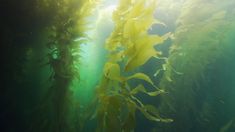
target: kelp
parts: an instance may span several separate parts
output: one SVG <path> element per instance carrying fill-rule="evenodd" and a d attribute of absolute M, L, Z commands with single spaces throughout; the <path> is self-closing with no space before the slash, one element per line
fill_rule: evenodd
<path fill-rule="evenodd" d="M 232 128 L 231 127 L 234 123 L 233 124 L 233 120 L 231 120 L 223 126 L 220 130 L 219 132 L 226 132 L 230 129 L 228 128 Z"/>
<path fill-rule="evenodd" d="M 201 0 L 190 0 L 185 2 L 183 8 L 182 6 L 181 14 L 177 21 L 177 27 L 174 35 L 175 37 L 172 44 L 170 54 L 168 59 L 166 59 L 166 64 L 160 72 L 164 74 L 159 86 L 169 93 L 168 95 L 161 95 L 162 101 L 160 108 L 161 113 L 165 113 L 167 115 L 171 115 L 175 121 L 171 127 L 170 125 L 168 131 L 174 131 L 177 127 L 177 131 L 191 131 L 195 128 L 195 124 L 202 125 L 198 128 L 203 128 L 203 131 L 214 131 L 220 128 L 219 124 L 215 125 L 210 121 L 217 121 L 216 117 L 219 113 L 208 112 L 209 108 L 212 112 L 216 108 L 214 103 L 210 102 L 211 98 L 215 98 L 219 102 L 214 95 L 212 95 L 217 86 L 214 85 L 210 76 L 208 76 L 208 71 L 213 71 L 212 65 L 216 65 L 216 62 L 227 57 L 226 52 L 232 45 L 232 41 L 226 41 L 226 39 L 233 38 L 229 35 L 234 29 L 234 12 L 229 7 L 235 4 L 234 2 L 223 2 L 215 0 L 206 2 Z M 216 96 L 221 96 L 218 92 Z M 196 8 L 199 11 L 195 12 Z M 221 89 L 220 92 L 226 89 Z M 213 127 L 207 127 L 213 125 Z M 195 131 L 201 131 L 200 129 Z"/>
<path fill-rule="evenodd" d="M 108 51 L 108 58 L 103 69 L 103 76 L 97 88 L 97 107 L 96 111 L 97 123 L 97 131 L 103 132 L 114 131 L 120 132 L 121 131 L 127 132 L 134 131 L 135 125 L 135 114 L 138 109 L 148 120 L 159 122 L 171 122 L 173 119 L 166 119 L 161 117 L 157 109 L 152 105 L 145 105 L 135 94 L 142 93 L 151 96 L 157 96 L 166 92 L 156 87 L 150 77 L 144 73 L 137 72 L 133 72 L 137 68 L 143 65 L 152 57 L 156 57 L 160 55 L 160 51 L 157 51 L 154 46 L 162 43 L 170 36 L 170 32 L 162 36 L 148 34 L 148 29 L 155 23 L 161 23 L 154 19 L 153 14 L 156 8 L 156 1 L 152 0 L 148 1 L 144 0 L 121 0 L 117 8 L 113 13 L 113 19 L 115 26 L 113 31 L 107 40 L 105 46 Z M 136 87 L 133 87 L 129 81 L 133 81 L 140 80 L 144 81 L 150 85 L 154 90 L 150 91 L 144 85 L 140 84 Z M 127 72 L 132 70 L 132 73 Z"/>
<path fill-rule="evenodd" d="M 44 10 L 49 12 L 50 11 L 54 14 L 49 27 L 48 26 L 49 41 L 47 45 L 49 52 L 47 58 L 48 64 L 53 72 L 51 75 L 52 86 L 48 89 L 48 92 L 43 100 L 41 106 L 39 106 L 39 111 L 44 114 L 40 114 L 40 119 L 37 119 L 38 123 L 34 123 L 39 126 L 33 127 L 31 131 L 58 131 L 56 132 L 65 131 L 79 131 L 76 126 L 80 126 L 77 121 L 79 118 L 74 110 L 79 111 L 79 107 L 78 102 L 72 100 L 73 95 L 70 87 L 73 80 L 79 80 L 79 70 L 80 48 L 80 44 L 85 43 L 88 38 L 85 32 L 87 31 L 88 27 L 87 17 L 89 17 L 94 9 L 98 1 L 76 0 L 43 0 L 39 2 L 39 10 L 43 11 Z M 48 116 L 51 117 L 48 120 Z"/>

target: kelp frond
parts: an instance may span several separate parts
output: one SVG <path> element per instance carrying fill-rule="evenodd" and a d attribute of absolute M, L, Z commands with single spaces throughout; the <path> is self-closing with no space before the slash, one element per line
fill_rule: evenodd
<path fill-rule="evenodd" d="M 113 20 L 115 24 L 115 28 L 107 40 L 105 46 L 109 53 L 108 59 L 103 70 L 103 77 L 97 88 L 98 106 L 97 111 L 98 125 L 97 131 L 118 131 L 116 132 L 125 131 L 129 132 L 134 130 L 135 113 L 138 109 L 147 119 L 158 122 L 170 122 L 173 120 L 161 118 L 154 105 L 144 105 L 141 100 L 139 100 L 136 94 L 141 93 L 151 96 L 156 96 L 165 92 L 157 88 L 149 76 L 144 73 L 138 72 L 128 76 L 124 75 L 123 74 L 133 70 L 143 65 L 152 57 L 156 57 L 162 53 L 154 48 L 155 45 L 162 43 L 172 34 L 168 33 L 162 36 L 156 35 L 148 35 L 148 29 L 155 23 L 160 23 L 154 19 L 153 14 L 156 8 L 156 1 L 152 0 L 148 1 L 144 0 L 120 0 L 119 6 L 117 8 L 113 13 Z M 130 83 L 131 80 L 141 80 L 147 82 L 150 86 L 154 88 L 154 91 L 149 91 L 141 84 L 133 88 Z M 122 64 L 126 65 L 123 67 L 120 65 Z"/>

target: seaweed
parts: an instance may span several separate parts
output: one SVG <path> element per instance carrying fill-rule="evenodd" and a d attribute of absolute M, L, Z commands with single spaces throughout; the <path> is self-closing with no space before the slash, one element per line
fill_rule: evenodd
<path fill-rule="evenodd" d="M 215 107 L 215 103 L 211 101 L 211 98 L 219 102 L 216 98 L 221 96 L 221 94 L 226 88 L 221 89 L 213 84 L 217 82 L 212 82 L 212 78 L 209 74 L 209 71 L 215 72 L 213 70 L 215 65 L 222 59 L 229 58 L 226 54 L 226 50 L 232 47 L 231 42 L 224 40 L 233 38 L 229 35 L 231 31 L 234 31 L 234 17 L 233 13 L 229 11 L 228 4 L 234 5 L 234 2 L 222 2 L 216 0 L 212 2 L 210 1 L 206 2 L 199 0 L 189 0 L 184 3 L 181 13 L 177 21 L 177 26 L 174 34 L 175 38 L 171 47 L 169 56 L 166 61 L 165 66 L 162 70 L 164 75 L 160 82 L 159 86 L 169 93 L 168 95 L 161 95 L 162 99 L 160 110 L 162 114 L 171 115 L 175 121 L 173 125 L 169 127 L 168 131 L 174 131 L 176 127 L 178 131 L 190 131 L 198 125 L 202 125 L 198 128 L 206 128 L 202 131 L 214 131 L 220 128 L 219 124 L 216 125 L 210 122 L 216 121 L 219 114 L 219 109 Z M 195 12 L 196 8 L 200 8 L 199 12 Z M 218 111 L 218 113 L 209 112 L 207 111 Z M 215 93 L 215 89 L 218 89 L 219 93 Z M 213 125 L 213 127 L 207 127 Z M 199 129 L 194 131 L 200 131 Z"/>
<path fill-rule="evenodd" d="M 81 43 L 86 43 L 85 39 L 77 39 L 80 38 L 88 38 L 85 32 L 87 31 L 89 24 L 86 19 L 91 15 L 96 6 L 98 1 L 74 0 L 44 0 L 39 2 L 38 10 L 43 11 L 52 11 L 54 15 L 49 26 L 47 30 L 49 35 L 49 41 L 47 45 L 49 52 L 47 58 L 48 64 L 53 72 L 51 75 L 51 80 L 52 84 L 48 90 L 48 91 L 42 102 L 37 110 L 40 116 L 36 120 L 33 125 L 30 131 L 71 131 L 75 131 L 79 130 L 77 121 L 79 117 L 74 110 L 79 111 L 79 102 L 73 99 L 73 93 L 72 95 L 71 85 L 74 80 L 79 80 L 79 70 L 80 48 Z M 47 120 L 47 116 L 52 117 Z"/>
<path fill-rule="evenodd" d="M 97 131 L 105 132 L 106 131 L 123 131 L 127 132 L 134 131 L 135 125 L 135 114 L 138 109 L 148 120 L 159 122 L 172 122 L 172 119 L 166 119 L 161 117 L 157 109 L 152 105 L 146 105 L 135 95 L 138 93 L 144 93 L 150 96 L 157 96 L 166 92 L 156 87 L 148 75 L 140 72 L 134 72 L 135 69 L 143 65 L 152 57 L 156 57 L 160 55 L 160 51 L 157 51 L 154 46 L 162 43 L 170 36 L 170 32 L 162 36 L 156 35 L 148 35 L 148 29 L 155 23 L 161 23 L 153 18 L 153 14 L 156 8 L 156 1 L 152 0 L 151 1 L 139 0 L 120 0 L 120 2 L 113 14 L 113 20 L 115 24 L 115 28 L 107 40 L 105 46 L 108 51 L 108 58 L 103 69 L 103 76 L 97 88 L 97 99 L 95 100 L 97 105 L 96 113 L 97 119 Z M 150 92 L 144 85 L 140 84 L 136 87 L 131 86 L 130 80 L 142 80 L 148 83 L 154 90 Z"/>

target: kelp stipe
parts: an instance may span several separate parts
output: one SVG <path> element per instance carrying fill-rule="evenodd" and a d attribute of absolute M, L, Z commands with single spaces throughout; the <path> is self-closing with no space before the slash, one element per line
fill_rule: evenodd
<path fill-rule="evenodd" d="M 42 103 L 36 111 L 39 116 L 33 124 L 30 131 L 54 131 L 58 132 L 63 131 L 79 131 L 79 119 L 78 114 L 76 114 L 79 110 L 79 106 L 77 101 L 73 99 L 73 96 L 71 88 L 71 83 L 75 80 L 79 80 L 79 70 L 80 48 L 80 44 L 85 42 L 78 38 L 85 38 L 88 36 L 84 33 L 88 30 L 88 23 L 86 19 L 92 12 L 98 1 L 76 0 L 46 0 L 44 1 L 39 1 L 39 10 L 48 10 L 53 12 L 54 16 L 49 27 L 48 26 L 49 41 L 47 45 L 50 52 L 48 55 L 48 64 L 51 68 L 53 72 L 51 76 L 52 85 L 48 90 L 47 94 L 43 100 Z"/>
<path fill-rule="evenodd" d="M 146 63 L 151 57 L 157 56 L 161 53 L 154 49 L 154 45 L 163 43 L 165 39 L 169 38 L 170 32 L 162 36 L 148 34 L 148 29 L 155 23 L 160 23 L 154 19 L 153 14 L 156 8 L 156 1 L 152 0 L 148 1 L 144 0 L 120 0 L 120 2 L 113 14 L 113 19 L 115 26 L 114 30 L 106 42 L 106 48 L 109 52 L 108 55 L 108 59 L 103 69 L 103 76 L 97 88 L 97 107 L 96 111 L 97 123 L 97 131 L 104 132 L 114 131 L 119 132 L 123 131 L 128 132 L 134 131 L 135 125 L 135 113 L 138 109 L 147 119 L 158 122 L 171 122 L 173 119 L 165 119 L 160 116 L 157 109 L 152 105 L 144 105 L 135 95 L 141 92 L 151 96 L 156 96 L 165 92 L 162 90 L 157 88 L 149 76 L 143 73 L 133 72 L 137 68 Z M 156 90 L 149 92 L 141 83 L 136 87 L 131 86 L 130 80 L 135 80 L 138 79 L 146 82 Z M 128 76 L 123 74 L 131 74 L 127 71 L 132 71 L 132 74 Z"/>
<path fill-rule="evenodd" d="M 185 3 L 180 16 L 177 21 L 178 25 L 175 32 L 175 38 L 172 45 L 169 57 L 167 61 L 165 71 L 160 83 L 160 87 L 164 88 L 170 94 L 166 95 L 162 95 L 162 100 L 160 108 L 161 113 L 171 116 L 175 121 L 172 126 L 163 130 L 174 131 L 176 127 L 178 131 L 191 131 L 195 126 L 196 123 L 198 128 L 203 130 L 193 130 L 196 131 L 217 131 L 221 126 L 214 125 L 217 121 L 215 118 L 218 113 L 208 112 L 219 110 L 215 106 L 216 103 L 211 103 L 210 100 L 218 100 L 213 98 L 218 98 L 211 94 L 218 86 L 210 86 L 212 76 L 207 75 L 208 71 L 212 71 L 213 67 L 218 60 L 228 58 L 225 55 L 230 47 L 232 47 L 231 42 L 224 40 L 233 38 L 230 34 L 234 29 L 234 13 L 227 8 L 227 4 L 235 5 L 235 2 L 223 2 L 216 0 L 212 2 L 206 2 L 199 0 L 190 0 Z M 196 7 L 202 9 L 195 13 Z M 227 88 L 217 90 L 221 92 Z M 191 121 L 191 123 L 187 122 Z"/>

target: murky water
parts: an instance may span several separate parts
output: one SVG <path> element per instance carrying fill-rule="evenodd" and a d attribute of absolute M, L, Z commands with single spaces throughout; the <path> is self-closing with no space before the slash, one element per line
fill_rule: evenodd
<path fill-rule="evenodd" d="M 20 1 L 8 0 L 1 3 L 1 30 L 3 38 L 1 43 L 2 55 L 2 74 L 0 124 L 2 132 L 91 132 L 95 131 L 102 132 L 215 132 L 235 132 L 235 41 L 235 0 L 229 0 L 109 0 L 98 1 L 72 0 L 42 0 L 34 1 L 26 0 Z"/>

